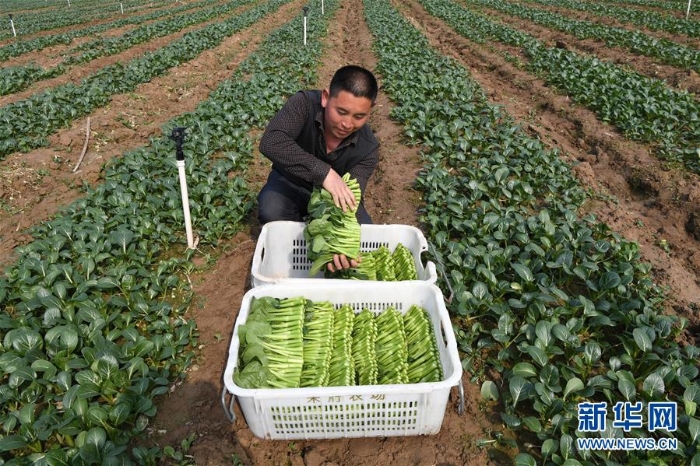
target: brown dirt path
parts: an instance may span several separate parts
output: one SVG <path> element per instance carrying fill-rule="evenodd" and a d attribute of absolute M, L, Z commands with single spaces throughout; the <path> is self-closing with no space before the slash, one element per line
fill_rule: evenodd
<path fill-rule="evenodd" d="M 228 355 L 228 344 L 239 304 L 250 286 L 249 275 L 258 227 L 252 219 L 250 231 L 238 235 L 227 247 L 212 270 L 205 271 L 193 281 L 198 306 L 193 309 L 200 334 L 201 354 L 197 367 L 188 374 L 188 379 L 160 403 L 159 414 L 152 425 L 153 440 L 163 445 L 179 443 L 180 439 L 195 433 L 197 439 L 189 452 L 197 464 L 208 465 L 225 464 L 234 453 L 247 464 L 264 465 L 367 465 L 372 464 L 395 465 L 467 465 L 508 464 L 507 459 L 502 462 L 490 460 L 489 455 L 499 457 L 504 453 L 477 448 L 476 441 L 499 429 L 500 424 L 480 402 L 479 389 L 469 383 L 467 373 L 464 377 L 466 393 L 466 412 L 462 417 L 457 414 L 457 392 L 453 389 L 440 433 L 433 436 L 344 439 L 320 441 L 274 441 L 257 439 L 250 431 L 237 405 L 235 409 L 238 418 L 233 425 L 225 418 L 219 397 L 224 386 L 221 379 Z M 405 223 L 417 225 L 419 195 L 411 189 L 411 183 L 420 166 L 417 150 L 401 145 L 401 129 L 388 118 L 392 103 L 381 93 L 370 123 L 382 144 L 380 164 L 368 187 L 367 208 L 375 223 Z M 318 87 L 326 86 L 336 68 L 352 62 L 373 69 L 377 60 L 371 50 L 372 38 L 364 20 L 361 0 L 353 0 L 341 6 L 325 41 L 327 49 L 318 72 Z M 259 184 L 268 171 L 266 163 L 253 163 L 249 177 Z"/>
<path fill-rule="evenodd" d="M 562 155 L 575 164 L 574 170 L 583 185 L 594 194 L 586 208 L 614 230 L 628 239 L 639 243 L 643 259 L 652 264 L 657 283 L 668 287 L 668 310 L 688 318 L 692 325 L 689 335 L 691 341 L 697 341 L 700 321 L 700 206 L 700 176 L 672 169 L 653 157 L 648 147 L 627 140 L 609 126 L 598 121 L 593 113 L 572 103 L 567 97 L 557 94 L 533 76 L 508 63 L 499 52 L 502 48 L 495 44 L 486 47 L 475 44 L 456 33 L 442 21 L 429 15 L 415 0 L 403 4 L 405 15 L 429 37 L 431 44 L 444 54 L 455 58 L 463 64 L 485 91 L 492 102 L 500 105 L 529 132 L 550 146 L 562 150 Z"/>
<path fill-rule="evenodd" d="M 49 147 L 38 149 L 27 154 L 12 154 L 0 163 L 0 267 L 13 261 L 13 248 L 32 240 L 23 230 L 46 219 L 83 194 L 80 189 L 84 181 L 92 184 L 99 180 L 101 169 L 109 159 L 146 144 L 151 136 L 160 135 L 161 125 L 177 115 L 194 110 L 201 101 L 224 80 L 229 78 L 240 62 L 256 49 L 269 32 L 286 20 L 292 12 L 299 9 L 302 0 L 296 0 L 252 26 L 224 40 L 220 46 L 205 52 L 195 59 L 170 70 L 168 74 L 140 86 L 132 93 L 115 96 L 107 107 L 95 110 L 91 115 L 91 131 L 87 154 L 77 174 L 72 171 L 83 148 L 87 117 L 73 122 L 71 127 L 52 136 Z"/>

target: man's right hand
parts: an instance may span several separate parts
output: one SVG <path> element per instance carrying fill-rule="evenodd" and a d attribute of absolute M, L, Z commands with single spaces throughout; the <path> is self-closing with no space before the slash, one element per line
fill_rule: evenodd
<path fill-rule="evenodd" d="M 341 208 L 345 212 L 349 209 L 353 211 L 356 207 L 355 197 L 352 191 L 351 191 L 338 173 L 331 168 L 323 182 L 322 187 L 328 191 L 332 196 L 335 205 Z"/>

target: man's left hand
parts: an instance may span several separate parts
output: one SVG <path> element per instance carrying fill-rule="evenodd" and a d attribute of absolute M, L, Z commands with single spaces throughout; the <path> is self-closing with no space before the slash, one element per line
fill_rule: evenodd
<path fill-rule="evenodd" d="M 334 272 L 348 269 L 357 267 L 359 265 L 359 261 L 354 259 L 348 259 L 345 255 L 341 254 L 334 254 L 333 261 L 327 264 L 327 267 L 330 272 Z"/>

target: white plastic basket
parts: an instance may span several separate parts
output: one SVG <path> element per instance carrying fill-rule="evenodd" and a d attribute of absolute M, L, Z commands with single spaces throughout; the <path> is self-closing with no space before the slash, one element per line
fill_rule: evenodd
<path fill-rule="evenodd" d="M 307 245 L 303 234 L 305 222 L 275 221 L 264 225 L 259 236 L 253 258 L 251 271 L 253 287 L 269 284 L 283 283 L 289 281 L 297 283 L 304 279 L 310 283 L 317 283 L 319 278 L 323 279 L 323 271 L 312 277 L 308 276 L 312 263 L 307 257 Z M 400 242 L 411 251 L 415 261 L 418 280 L 430 283 L 435 283 L 437 276 L 435 264 L 429 260 L 424 266 L 421 259 L 421 254 L 428 249 L 427 242 L 421 230 L 413 226 L 396 224 L 386 225 L 362 224 L 360 251 L 373 251 L 384 245 L 392 251 Z"/>
<path fill-rule="evenodd" d="M 427 435 L 438 433 L 441 427 L 451 387 L 461 385 L 462 370 L 453 330 L 440 289 L 436 285 L 419 282 L 335 282 L 326 285 L 301 287 L 291 284 L 283 284 L 253 288 L 244 295 L 240 311 L 235 324 L 226 367 L 224 373 L 224 387 L 221 398 L 224 409 L 231 420 L 235 420 L 233 406 L 236 397 L 249 427 L 256 437 L 271 439 L 319 439 L 359 437 Z M 277 389 L 247 389 L 237 386 L 233 380 L 233 374 L 238 362 L 239 339 L 238 329 L 247 319 L 252 298 L 267 296 L 279 298 L 301 296 L 312 300 L 329 301 L 338 306 L 347 302 L 357 313 L 366 308 L 378 314 L 391 306 L 404 313 L 414 304 L 425 308 L 429 314 L 435 333 L 445 380 L 430 383 Z M 227 392 L 231 394 L 230 402 L 226 402 Z"/>

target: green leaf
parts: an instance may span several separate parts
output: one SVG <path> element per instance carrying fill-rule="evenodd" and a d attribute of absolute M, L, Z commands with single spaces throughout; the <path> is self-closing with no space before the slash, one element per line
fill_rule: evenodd
<path fill-rule="evenodd" d="M 526 362 L 520 362 L 515 365 L 512 370 L 513 375 L 517 375 L 526 378 L 530 377 L 537 376 L 538 372 L 535 367 L 531 364 Z"/>
<path fill-rule="evenodd" d="M 94 445 L 98 450 L 104 445 L 107 439 L 107 435 L 103 428 L 99 427 L 92 427 L 87 433 L 85 437 L 85 443 Z"/>
<path fill-rule="evenodd" d="M 602 290 L 609 290 L 617 287 L 621 283 L 621 279 L 619 275 L 615 272 L 609 270 L 602 278 L 599 283 L 599 288 Z"/>
<path fill-rule="evenodd" d="M 534 276 L 530 268 L 525 265 L 521 263 L 517 262 L 518 263 L 511 263 L 512 267 L 520 278 L 526 282 L 534 282 Z"/>
<path fill-rule="evenodd" d="M 542 426 L 539 420 L 536 418 L 532 416 L 528 416 L 528 417 L 523 418 L 523 424 L 531 431 L 535 433 L 538 433 L 542 431 Z"/>
<path fill-rule="evenodd" d="M 535 459 L 530 454 L 524 453 L 520 453 L 515 457 L 514 462 L 515 466 L 537 466 L 537 463 Z"/>
<path fill-rule="evenodd" d="M 627 401 L 631 401 L 635 399 L 636 393 L 636 389 L 634 384 L 625 378 L 620 378 L 618 382 L 618 388 Z"/>
<path fill-rule="evenodd" d="M 488 288 L 486 284 L 482 282 L 478 281 L 476 282 L 475 282 L 472 288 L 472 293 L 477 299 L 481 300 L 485 299 L 484 298 L 488 293 Z"/>
<path fill-rule="evenodd" d="M 125 255 L 127 247 L 134 238 L 134 233 L 128 229 L 123 227 L 120 227 L 115 231 L 110 234 L 109 238 L 112 243 L 119 246 Z"/>
<path fill-rule="evenodd" d="M 527 352 L 540 367 L 543 367 L 549 363 L 549 359 L 545 352 L 541 349 L 533 345 L 531 345 L 526 348 Z"/>
<path fill-rule="evenodd" d="M 513 407 L 515 408 L 518 402 L 525 399 L 529 397 L 530 389 L 531 391 L 532 384 L 523 378 L 519 376 L 513 376 L 509 382 L 509 390 L 513 400 Z"/>
<path fill-rule="evenodd" d="M 499 398 L 499 393 L 497 387 L 495 383 L 491 381 L 484 381 L 481 387 L 481 395 L 484 400 L 490 400 L 497 401 Z"/>
<path fill-rule="evenodd" d="M 27 444 L 25 437 L 18 435 L 11 435 L 0 438 L 0 451 L 9 451 L 17 449 L 24 448 Z"/>
<path fill-rule="evenodd" d="M 542 454 L 546 457 L 549 457 L 551 454 L 556 452 L 558 447 L 558 443 L 555 439 L 549 438 L 543 442 L 541 449 Z"/>
<path fill-rule="evenodd" d="M 637 345 L 643 352 L 649 352 L 652 348 L 652 342 L 645 330 L 641 328 L 635 328 L 633 331 L 633 336 L 635 341 Z"/>
<path fill-rule="evenodd" d="M 581 379 L 575 377 L 568 380 L 565 388 L 563 394 L 564 400 L 571 393 L 580 391 L 580 390 L 584 389 L 584 385 Z"/>
<path fill-rule="evenodd" d="M 660 375 L 656 373 L 652 373 L 644 380 L 643 385 L 643 389 L 650 397 L 654 398 L 662 396 L 665 390 L 665 385 L 663 379 Z"/>
<path fill-rule="evenodd" d="M 536 325 L 536 334 L 538 338 L 546 348 L 552 340 L 551 331 L 553 324 L 547 321 L 538 321 Z"/>
<path fill-rule="evenodd" d="M 567 460 L 569 456 L 573 450 L 573 439 L 571 435 L 567 434 L 562 434 L 559 443 L 559 449 L 564 460 Z"/>
<path fill-rule="evenodd" d="M 700 420 L 693 417 L 689 417 L 688 427 L 689 431 L 692 442 L 690 443 L 695 443 L 700 437 Z"/>

